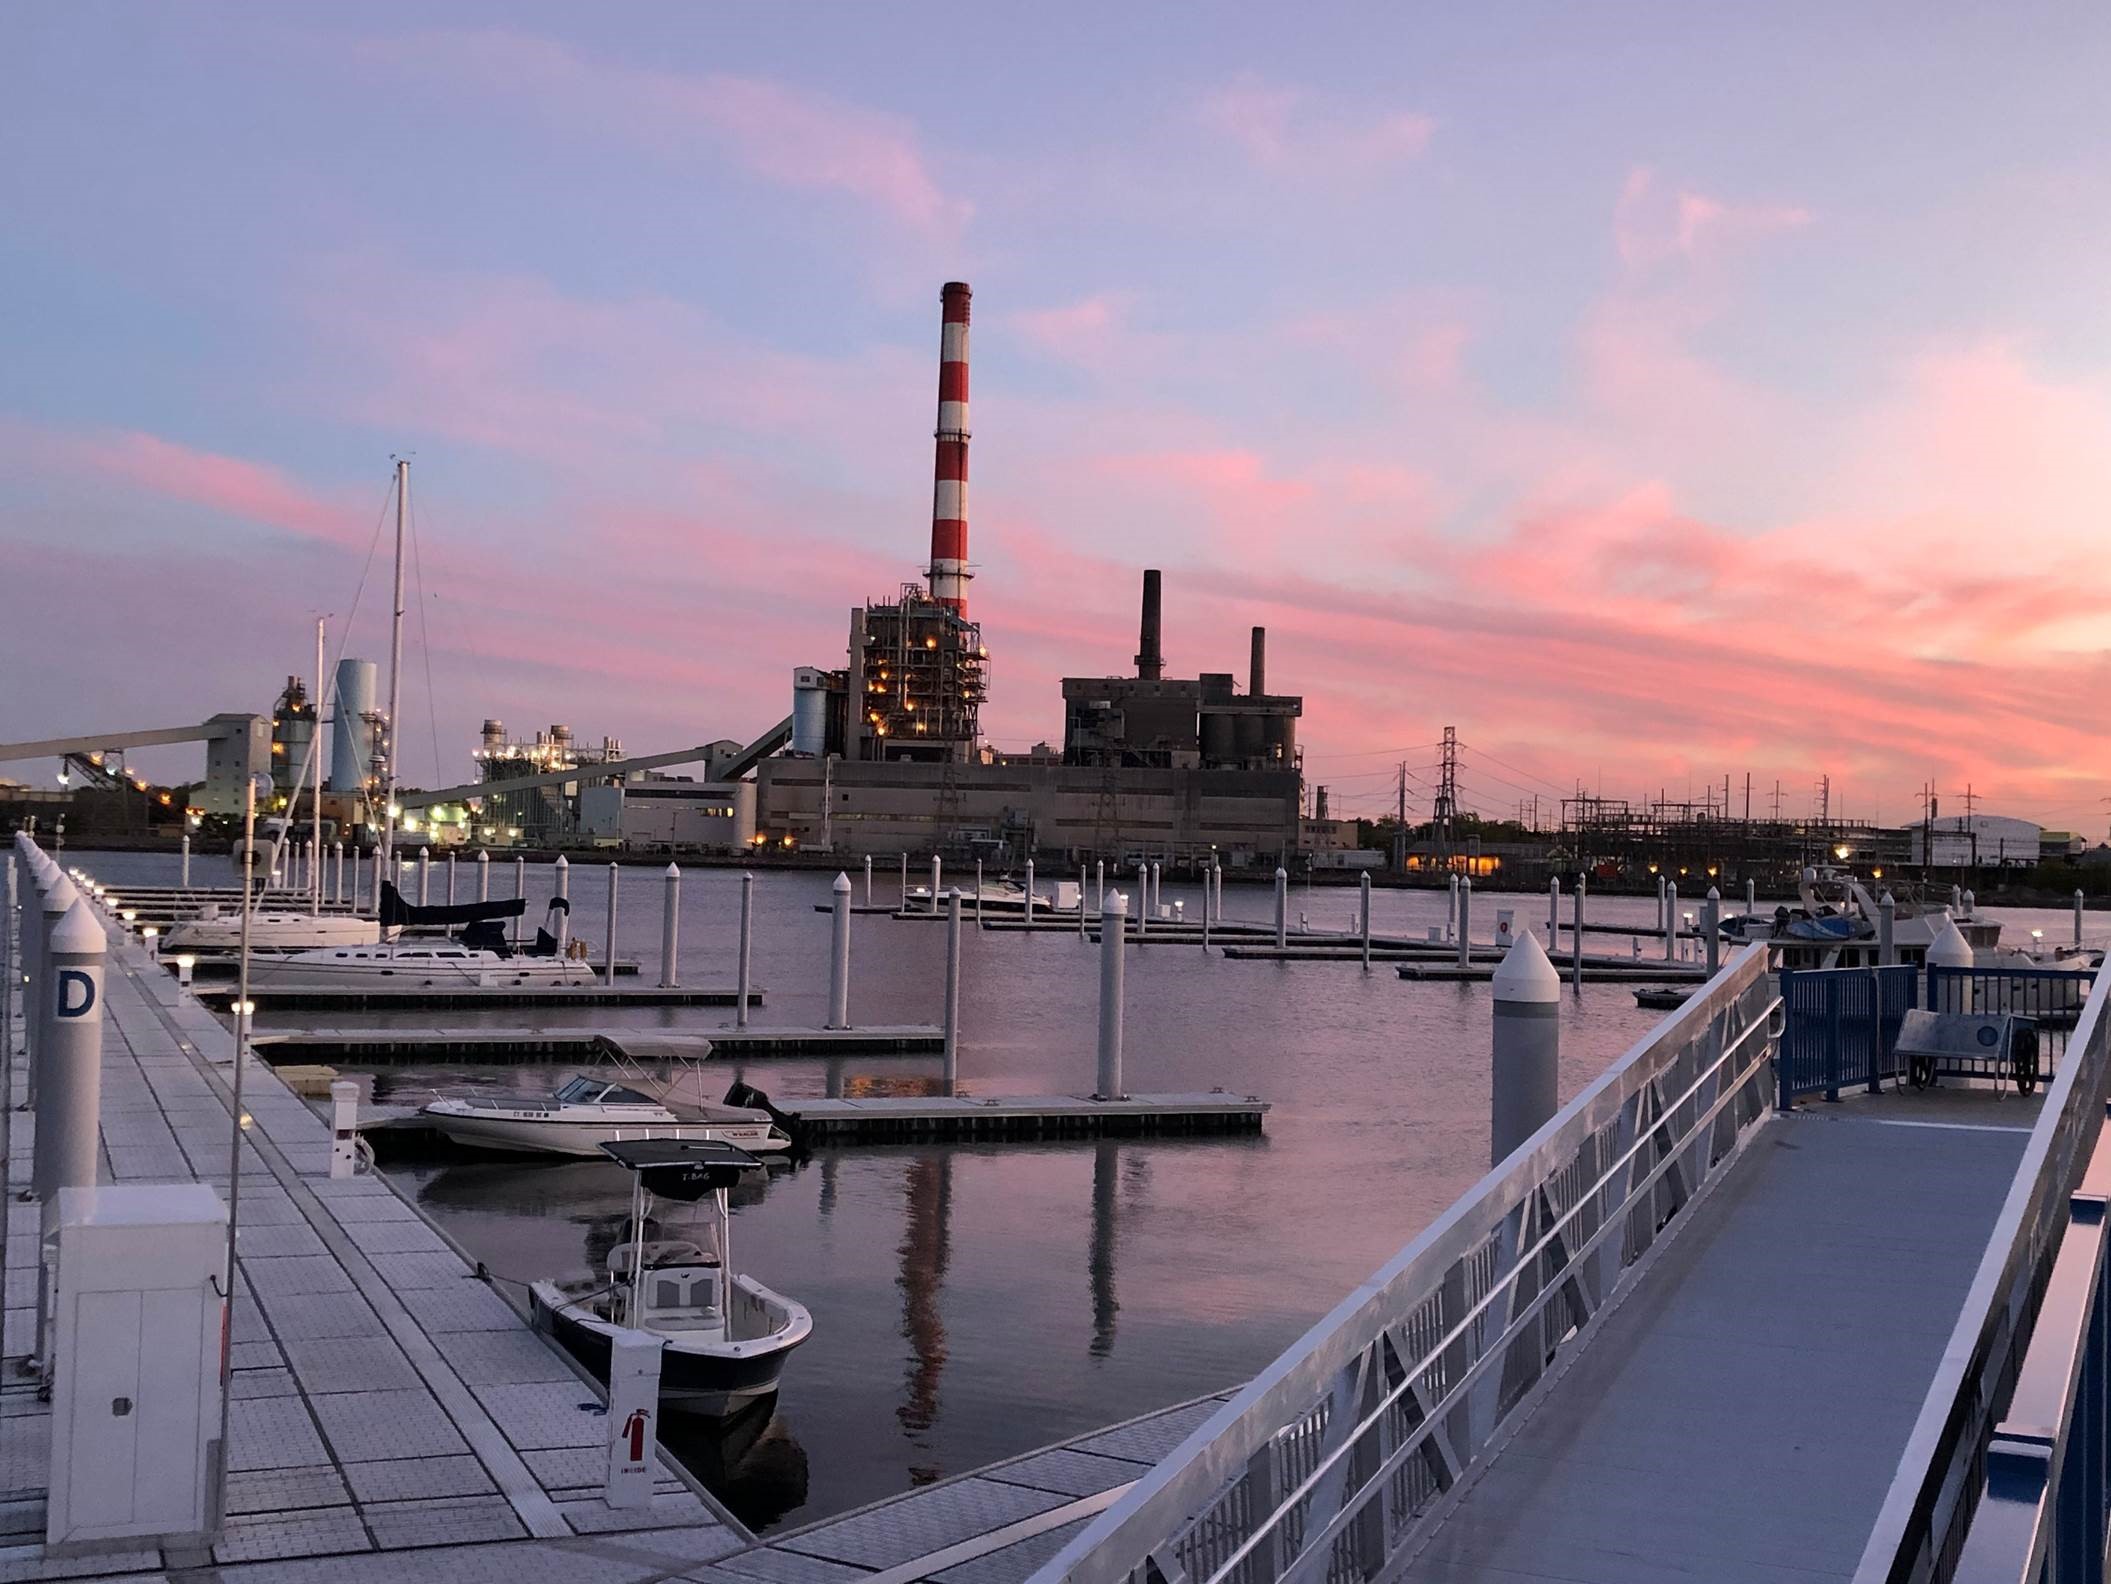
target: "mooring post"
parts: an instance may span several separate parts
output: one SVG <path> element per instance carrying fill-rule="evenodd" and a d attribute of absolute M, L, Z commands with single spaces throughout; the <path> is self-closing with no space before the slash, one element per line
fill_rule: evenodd
<path fill-rule="evenodd" d="M 1033 923 L 1035 914 L 1035 862 L 1030 856 L 1025 862 L 1025 886 L 1024 919 L 1029 926 Z"/>
<path fill-rule="evenodd" d="M 490 862 L 488 850 L 480 848 L 476 856 L 477 874 L 477 898 L 479 902 L 489 902 L 489 886 Z"/>
<path fill-rule="evenodd" d="M 1677 958 L 1678 936 L 1678 891 L 1675 883 L 1668 883 L 1666 888 L 1665 927 L 1665 961 L 1673 961 Z"/>
<path fill-rule="evenodd" d="M 1078 933 L 1081 939 L 1087 935 L 1086 908 L 1087 886 L 1087 871 L 1081 858 L 1079 869 L 1077 913 L 1078 911 Z"/>
<path fill-rule="evenodd" d="M 979 930 L 983 921 L 983 861 L 978 857 L 975 864 L 975 921 Z"/>
<path fill-rule="evenodd" d="M 830 1012 L 827 1027 L 840 1030 L 849 1028 L 850 894 L 851 888 L 847 874 L 839 873 L 833 885 L 833 906 L 830 975 Z"/>
<path fill-rule="evenodd" d="M 525 895 L 525 858 L 517 855 L 513 860 L 513 898 L 522 899 Z M 522 938 L 524 929 L 524 915 L 513 920 L 511 933 L 516 943 Z"/>
<path fill-rule="evenodd" d="M 190 881 L 191 838 L 187 830 L 180 838 L 180 886 L 185 889 L 189 889 Z"/>
<path fill-rule="evenodd" d="M 1549 912 L 1548 945 L 1549 949 L 1558 949 L 1559 918 L 1561 894 L 1561 883 L 1558 875 L 1550 877 L 1548 885 L 1549 897 Z"/>
<path fill-rule="evenodd" d="M 1705 962 L 1707 977 L 1712 980 L 1718 971 L 1720 963 L 1720 896 L 1718 888 L 1711 886 L 1705 896 L 1701 913 L 1700 926 L 1704 939 Z"/>
<path fill-rule="evenodd" d="M 1361 966 L 1365 972 L 1369 972 L 1371 959 L 1371 931 L 1372 885 L 1369 870 L 1364 870 L 1359 876 L 1360 903 L 1359 920 L 1361 951 Z"/>
<path fill-rule="evenodd" d="M 1279 863 L 1274 876 L 1274 922 L 1275 944 L 1279 951 L 1287 947 L 1287 872 Z"/>
<path fill-rule="evenodd" d="M 97 1182 L 106 936 L 88 901 L 77 894 L 50 934 L 42 963 L 46 1042 L 39 1063 L 44 1071 L 34 1093 L 35 1144 L 33 1187 L 41 1206 L 40 1236 L 47 1241 L 56 1234 L 61 1189 L 94 1186 Z M 49 1365 L 50 1353 L 45 1327 L 51 1306 L 47 1263 L 39 1260 L 36 1357 Z"/>
<path fill-rule="evenodd" d="M 749 1019 L 752 913 L 753 892 L 755 877 L 752 872 L 743 872 L 742 882 L 737 959 L 736 1008 L 735 1028 L 746 1028 Z"/>
<path fill-rule="evenodd" d="M 566 906 L 557 910 L 557 937 L 558 955 L 561 960 L 567 955 L 569 946 L 569 899 L 568 895 L 569 859 L 560 853 L 554 864 L 554 897 L 565 899 Z"/>
<path fill-rule="evenodd" d="M 450 849 L 446 859 L 445 902 L 451 907 L 456 902 L 457 854 Z"/>
<path fill-rule="evenodd" d="M 1150 865 L 1150 888 L 1149 911 L 1152 918 L 1159 919 L 1163 918 L 1162 907 L 1162 867 L 1159 861 L 1153 860 Z"/>
<path fill-rule="evenodd" d="M 343 840 L 333 840 L 331 851 L 332 871 L 331 899 L 334 904 L 342 905 L 346 901 L 344 891 L 345 867 L 344 859 L 345 853 Z"/>
<path fill-rule="evenodd" d="M 2073 894 L 2073 938 L 2075 946 L 2081 945 L 2083 937 L 2083 918 L 2085 899 L 2083 890 L 2077 887 Z"/>
<path fill-rule="evenodd" d="M 417 867 L 418 905 L 423 906 L 429 905 L 430 849 L 421 845 L 418 856 Z"/>
<path fill-rule="evenodd" d="M 1209 870 L 1205 869 L 1203 873 L 1201 945 L 1206 955 L 1210 945 L 1211 928 L 1214 915 L 1213 889 Z"/>
<path fill-rule="evenodd" d="M 947 904 L 947 947 L 943 1018 L 943 1055 L 944 1077 L 948 1094 L 952 1094 L 958 1075 L 959 998 L 962 942 L 962 898 L 957 886 L 949 894 Z"/>
<path fill-rule="evenodd" d="M 1963 913 L 1961 885 L 1953 884 L 1950 889 L 1950 905 L 1953 915 Z"/>
<path fill-rule="evenodd" d="M 1460 876 L 1454 872 L 1448 876 L 1447 914 L 1445 924 L 1445 932 L 1448 939 L 1456 940 L 1458 933 L 1458 923 L 1460 900 Z"/>
<path fill-rule="evenodd" d="M 1756 913 L 1756 880 L 1748 877 L 1745 882 L 1745 908 L 1748 915 Z"/>
<path fill-rule="evenodd" d="M 1221 923 L 1225 917 L 1222 887 L 1223 875 L 1223 867 L 1220 859 L 1212 858 L 1213 884 L 1217 917 Z"/>
<path fill-rule="evenodd" d="M 905 850 L 900 855 L 899 888 L 898 911 L 907 912 L 909 905 L 909 887 L 908 878 L 909 856 Z"/>
<path fill-rule="evenodd" d="M 1149 923 L 1148 895 L 1149 887 L 1148 864 L 1140 859 L 1137 865 L 1137 889 L 1133 896 L 1124 899 L 1131 904 L 1128 910 L 1133 921 L 1136 935 L 1140 939 L 1147 935 Z"/>
<path fill-rule="evenodd" d="M 929 910 L 934 917 L 941 911 L 941 880 L 942 868 L 940 856 L 935 851 L 931 858 L 929 890 L 930 894 Z"/>
<path fill-rule="evenodd" d="M 1491 1167 L 1503 1162 L 1554 1115 L 1558 1104 L 1560 978 L 1535 938 L 1526 930 L 1510 948 L 1492 978 Z"/>
<path fill-rule="evenodd" d="M 660 986 L 665 989 L 678 987 L 678 941 L 681 874 L 677 864 L 671 861 L 664 872 L 663 917 Z"/>
<path fill-rule="evenodd" d="M 618 892 L 618 866 L 614 861 L 607 865 L 608 882 L 606 919 L 605 980 L 610 989 L 614 986 L 616 970 L 616 935 Z"/>
<path fill-rule="evenodd" d="M 1105 873 L 1106 865 L 1104 859 L 1097 859 L 1095 865 L 1094 912 L 1103 912 L 1105 903 Z"/>
<path fill-rule="evenodd" d="M 331 1179 L 351 1178 L 355 1173 L 357 1161 L 357 1083 L 348 1079 L 339 1079 L 331 1082 L 329 1089 L 332 1105 L 332 1149 L 329 1172 Z"/>
<path fill-rule="evenodd" d="M 1587 873 L 1579 871 L 1572 900 L 1572 935 L 1573 952 L 1571 968 L 1571 981 L 1576 993 L 1580 995 L 1583 983 L 1583 965 L 1585 930 L 1585 913 L 1587 890 Z"/>
<path fill-rule="evenodd" d="M 872 906 L 873 864 L 871 854 L 866 854 L 863 859 L 863 902 L 866 907 Z"/>
<path fill-rule="evenodd" d="M 1887 890 L 1880 896 L 1878 903 L 1878 941 L 1880 966 L 1891 966 L 1897 962 L 1895 943 L 1895 926 L 1896 904 L 1892 893 Z"/>
<path fill-rule="evenodd" d="M 1457 890 L 1457 922 L 1458 928 L 1456 961 L 1461 968 L 1470 965 L 1471 933 L 1472 882 L 1470 876 L 1459 876 Z"/>
<path fill-rule="evenodd" d="M 1122 1078 L 1125 925 L 1128 901 L 1118 889 L 1106 897 L 1102 915 L 1100 950 L 1101 956 L 1099 1026 L 1095 1099 L 1105 1100 L 1124 1098 Z"/>

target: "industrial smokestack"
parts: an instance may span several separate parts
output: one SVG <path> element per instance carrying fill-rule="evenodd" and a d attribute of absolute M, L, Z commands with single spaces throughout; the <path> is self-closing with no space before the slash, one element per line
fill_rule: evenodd
<path fill-rule="evenodd" d="M 966 616 L 967 552 L 967 502 L 969 419 L 968 337 L 971 291 L 966 283 L 948 282 L 942 288 L 942 332 L 935 467 L 934 505 L 928 578 L 931 598 L 957 615 Z"/>
<path fill-rule="evenodd" d="M 1257 696 L 1265 693 L 1266 632 L 1264 626 L 1252 627 L 1249 690 L 1250 695 Z"/>
<path fill-rule="evenodd" d="M 1143 581 L 1139 649 L 1135 661 L 1138 679 L 1156 681 L 1163 677 L 1163 659 L 1161 649 L 1161 572 L 1155 568 L 1143 571 Z"/>

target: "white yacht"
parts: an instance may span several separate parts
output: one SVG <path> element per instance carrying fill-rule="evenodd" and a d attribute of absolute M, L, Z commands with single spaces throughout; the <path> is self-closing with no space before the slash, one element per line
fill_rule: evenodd
<path fill-rule="evenodd" d="M 602 1152 L 634 1173 L 632 1224 L 635 1239 L 615 1247 L 605 1269 L 574 1280 L 533 1282 L 530 1294 L 536 1325 L 559 1339 L 590 1368 L 605 1376 L 613 1334 L 622 1328 L 644 1331 L 663 1341 L 659 1391 L 664 1409 L 714 1417 L 728 1415 L 775 1392 L 789 1354 L 811 1334 L 812 1320 L 806 1308 L 732 1268 L 727 1190 L 743 1173 L 762 1164 L 750 1153 L 718 1141 L 657 1139 L 608 1143 Z M 709 1198 L 710 1224 L 694 1226 L 692 1239 L 644 1241 L 647 1202 L 654 1196 L 692 1204 Z"/>
<path fill-rule="evenodd" d="M 438 1099 L 424 1106 L 420 1114 L 448 1139 L 465 1147 L 504 1152 L 599 1158 L 602 1144 L 641 1139 L 703 1140 L 728 1144 L 753 1154 L 783 1153 L 794 1141 L 767 1110 L 678 1098 L 679 1079 L 667 1083 L 627 1074 L 623 1083 L 606 1076 L 581 1074 L 545 1096 L 467 1096 Z"/>
<path fill-rule="evenodd" d="M 1024 885 L 1007 877 L 988 877 L 980 883 L 980 904 L 986 910 L 1003 910 L 1024 911 L 1027 893 Z M 930 885 L 926 884 L 909 888 L 904 894 L 904 906 L 910 910 L 928 910 L 932 906 Z M 957 886 L 941 883 L 941 903 L 950 891 L 957 888 L 961 892 L 964 908 L 972 911 L 978 903 L 977 886 L 971 879 Z M 1038 889 L 1034 895 L 1034 905 L 1037 910 L 1055 908 L 1057 899 Z M 1069 911 L 1075 911 L 1075 900 L 1069 904 Z"/>
<path fill-rule="evenodd" d="M 283 952 L 322 948 L 379 946 L 385 937 L 383 927 L 377 920 L 352 915 L 285 911 L 259 911 L 251 914 L 249 938 L 252 952 Z M 241 909 L 237 907 L 223 913 L 217 904 L 208 904 L 194 917 L 172 924 L 161 938 L 164 953 L 231 953 L 239 950 L 242 931 Z"/>

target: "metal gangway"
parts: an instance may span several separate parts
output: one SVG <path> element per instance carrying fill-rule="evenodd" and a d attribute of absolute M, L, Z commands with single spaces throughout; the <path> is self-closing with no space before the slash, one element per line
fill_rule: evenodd
<path fill-rule="evenodd" d="M 2070 988 L 2080 1006 L 2049 1087 L 2034 1095 L 1891 1085 L 1881 1048 L 1865 1061 L 1867 1087 L 1801 1104 L 1774 1080 L 1788 1018 L 1764 946 L 1744 951 L 1040 1567 L 1031 1584 L 1387 1584 L 1391 1581 L 1837 1578 L 1879 1582 L 2102 1578 L 2111 1411 L 2104 1215 L 2111 1154 L 2092 1168 L 2111 1086 L 2111 970 Z"/>

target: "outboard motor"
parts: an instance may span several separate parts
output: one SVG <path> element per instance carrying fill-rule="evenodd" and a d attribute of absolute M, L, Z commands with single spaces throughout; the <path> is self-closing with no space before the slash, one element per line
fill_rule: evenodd
<path fill-rule="evenodd" d="M 729 1087 L 723 1099 L 723 1104 L 743 1109 L 764 1111 L 791 1140 L 794 1154 L 803 1155 L 808 1151 L 805 1130 L 799 1120 L 776 1107 L 765 1093 L 740 1080 L 735 1080 Z"/>

